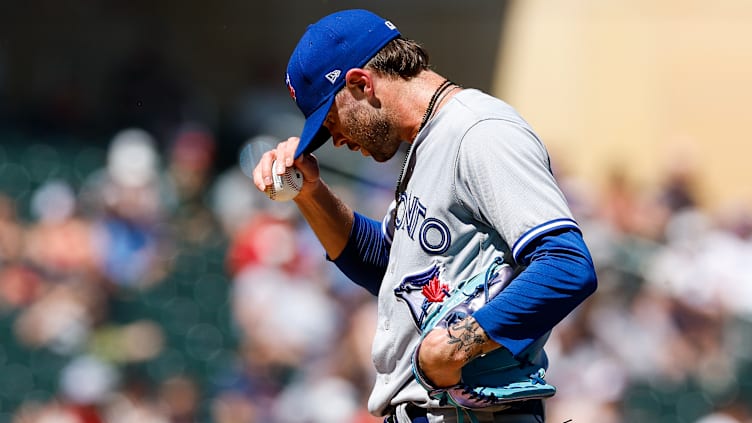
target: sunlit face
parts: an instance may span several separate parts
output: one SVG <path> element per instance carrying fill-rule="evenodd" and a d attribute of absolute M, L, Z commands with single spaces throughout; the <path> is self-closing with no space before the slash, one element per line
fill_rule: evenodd
<path fill-rule="evenodd" d="M 373 107 L 364 102 L 355 101 L 347 92 L 341 92 L 337 96 L 324 124 L 331 134 L 335 147 L 347 146 L 351 151 L 359 151 L 365 156 L 371 156 L 376 162 L 384 162 L 393 157 L 397 151 L 401 142 L 397 134 L 394 117 L 382 108 Z"/>

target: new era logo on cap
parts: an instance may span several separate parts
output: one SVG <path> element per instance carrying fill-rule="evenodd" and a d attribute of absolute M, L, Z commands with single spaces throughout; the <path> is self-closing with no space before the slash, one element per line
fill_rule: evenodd
<path fill-rule="evenodd" d="M 337 80 L 341 73 L 341 70 L 337 69 L 335 69 L 325 75 L 326 79 L 333 84 L 335 84 Z"/>

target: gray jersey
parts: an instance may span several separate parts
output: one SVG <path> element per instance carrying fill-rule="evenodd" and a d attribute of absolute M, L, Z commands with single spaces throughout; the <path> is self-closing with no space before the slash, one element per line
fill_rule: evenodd
<path fill-rule="evenodd" d="M 378 320 L 372 354 L 377 373 L 377 379 L 369 401 L 369 410 L 383 415 L 393 405 L 411 401 L 430 408 L 438 406 L 414 380 L 411 370 L 411 354 L 421 336 L 418 329 L 421 305 L 425 298 L 419 289 L 407 289 L 413 281 L 436 277 L 450 287 L 486 268 L 497 255 L 504 255 L 511 263 L 527 242 L 552 229 L 575 226 L 567 204 L 551 173 L 547 151 L 528 124 L 506 103 L 477 90 L 465 89 L 449 100 L 418 135 L 410 154 L 415 156 L 415 166 L 396 210 L 384 219 L 384 229 L 392 243 L 388 267 L 380 289 L 378 301 Z"/>

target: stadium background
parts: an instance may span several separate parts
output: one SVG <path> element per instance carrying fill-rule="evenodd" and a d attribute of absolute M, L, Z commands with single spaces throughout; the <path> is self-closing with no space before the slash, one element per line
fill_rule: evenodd
<path fill-rule="evenodd" d="M 750 189 L 744 123 L 750 121 L 752 7 L 742 0 L 637 2 L 581 0 L 470 1 L 360 2 L 299 0 L 286 2 L 52 1 L 33 0 L 0 4 L 0 422 L 377 422 L 363 410 L 372 375 L 368 353 L 374 302 L 322 260 L 323 252 L 290 206 L 266 201 L 235 168 L 238 149 L 253 137 L 286 137 L 299 131 L 301 121 L 282 84 L 288 55 L 307 23 L 343 7 L 375 7 L 411 37 L 426 43 L 436 69 L 461 84 L 491 91 L 518 107 L 548 143 L 557 173 L 593 251 L 601 282 L 598 293 L 555 331 L 548 349 L 553 363 L 550 378 L 561 390 L 549 404 L 550 422 L 749 422 L 752 418 L 752 341 L 750 318 L 752 299 Z M 379 217 L 392 194 L 396 163 L 377 165 L 325 146 L 320 153 L 329 179 L 343 195 L 371 216 Z"/>

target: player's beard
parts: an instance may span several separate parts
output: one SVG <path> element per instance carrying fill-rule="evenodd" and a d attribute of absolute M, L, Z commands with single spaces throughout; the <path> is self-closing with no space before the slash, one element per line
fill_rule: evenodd
<path fill-rule="evenodd" d="M 395 129 L 394 118 L 390 113 L 386 112 L 382 109 L 364 108 L 359 107 L 351 109 L 344 115 L 345 121 L 343 126 L 348 129 L 348 138 L 355 142 L 371 156 L 376 162 L 384 162 L 392 158 L 396 153 L 402 141 L 398 137 Z"/>

